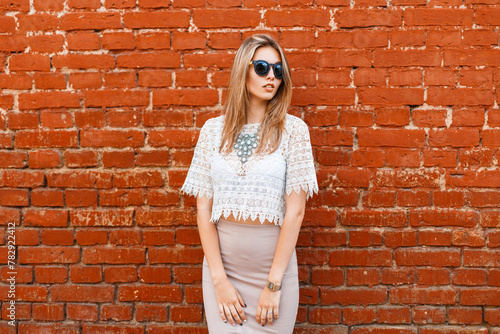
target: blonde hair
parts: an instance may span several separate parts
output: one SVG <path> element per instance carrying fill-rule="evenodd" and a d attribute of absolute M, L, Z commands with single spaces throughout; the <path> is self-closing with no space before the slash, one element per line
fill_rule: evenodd
<path fill-rule="evenodd" d="M 222 113 L 225 117 L 221 143 L 219 150 L 221 152 L 226 144 L 226 151 L 231 149 L 236 141 L 238 135 L 246 121 L 246 114 L 249 108 L 250 98 L 250 94 L 246 86 L 246 82 L 247 74 L 250 68 L 249 63 L 252 59 L 256 50 L 261 47 L 272 47 L 280 54 L 283 72 L 283 79 L 275 95 L 268 103 L 264 118 L 261 124 L 260 141 L 258 146 L 255 152 L 261 152 L 266 142 L 270 143 L 270 153 L 274 152 L 279 146 L 282 134 L 284 130 L 284 125 L 286 114 L 291 102 L 292 92 L 292 86 L 291 75 L 287 60 L 282 49 L 276 41 L 270 36 L 266 34 L 254 34 L 245 40 L 236 53 L 230 76 L 227 97 L 226 101 L 223 107 Z"/>

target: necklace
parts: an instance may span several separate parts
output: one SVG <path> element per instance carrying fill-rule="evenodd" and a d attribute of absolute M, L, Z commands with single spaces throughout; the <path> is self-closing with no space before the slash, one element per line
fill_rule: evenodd
<path fill-rule="evenodd" d="M 239 150 L 237 152 L 237 156 L 240 157 L 241 162 L 243 163 L 247 162 L 248 158 L 253 152 L 254 149 L 257 148 L 259 139 L 257 134 L 260 128 L 260 125 L 254 134 L 239 134 L 239 135 L 233 149 Z"/>

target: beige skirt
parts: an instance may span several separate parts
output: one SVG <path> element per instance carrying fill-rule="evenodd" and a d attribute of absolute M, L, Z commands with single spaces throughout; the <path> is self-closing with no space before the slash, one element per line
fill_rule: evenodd
<path fill-rule="evenodd" d="M 281 298 L 279 308 L 279 318 L 271 325 L 267 323 L 264 327 L 256 321 L 256 311 L 260 295 L 266 284 L 274 256 L 280 231 L 280 227 L 276 225 L 256 225 L 236 223 L 220 218 L 217 227 L 221 255 L 226 274 L 242 297 L 247 306 L 244 310 L 247 321 L 241 326 L 237 323 L 234 327 L 228 322 L 226 323 L 221 319 L 210 272 L 206 259 L 203 260 L 203 296 L 205 313 L 210 334 L 225 334 L 232 333 L 247 334 L 268 333 L 291 334 L 295 324 L 299 301 L 299 290 L 297 261 L 295 249 L 282 280 Z"/>

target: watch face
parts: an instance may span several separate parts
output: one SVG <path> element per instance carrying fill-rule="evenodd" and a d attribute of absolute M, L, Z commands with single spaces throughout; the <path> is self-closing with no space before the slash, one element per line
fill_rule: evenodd
<path fill-rule="evenodd" d="M 267 285 L 268 289 L 272 291 L 276 291 L 280 290 L 281 287 L 277 285 L 273 282 L 269 281 Z"/>

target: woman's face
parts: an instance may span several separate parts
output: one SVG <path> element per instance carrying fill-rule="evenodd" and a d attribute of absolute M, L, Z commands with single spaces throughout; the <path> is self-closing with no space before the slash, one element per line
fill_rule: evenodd
<path fill-rule="evenodd" d="M 252 99 L 262 101 L 260 100 L 268 101 L 274 97 L 283 79 L 276 79 L 273 66 L 265 76 L 261 76 L 257 75 L 254 69 L 254 65 L 250 63 L 250 67 L 246 79 L 246 86 Z M 265 47 L 261 47 L 256 50 L 252 59 L 252 61 L 257 60 L 264 60 L 273 64 L 281 62 L 280 54 L 272 47 L 267 46 Z"/>

